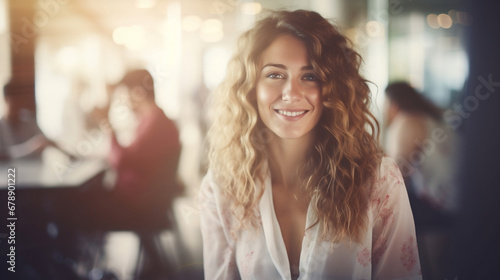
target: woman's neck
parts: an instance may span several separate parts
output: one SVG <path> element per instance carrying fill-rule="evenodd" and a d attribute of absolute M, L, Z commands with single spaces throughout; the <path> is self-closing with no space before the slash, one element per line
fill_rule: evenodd
<path fill-rule="evenodd" d="M 269 144 L 269 164 L 271 172 L 273 184 L 279 184 L 286 188 L 294 188 L 298 187 L 297 182 L 300 182 L 299 174 L 298 170 L 307 158 L 307 155 L 313 147 L 313 134 L 312 132 L 298 139 L 282 139 L 277 137 Z"/>

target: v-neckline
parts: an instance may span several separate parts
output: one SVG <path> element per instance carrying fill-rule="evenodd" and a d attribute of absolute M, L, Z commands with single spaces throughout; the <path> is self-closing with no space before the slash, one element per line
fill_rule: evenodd
<path fill-rule="evenodd" d="M 260 201 L 260 208 L 261 216 L 265 238 L 268 250 L 272 260 L 275 266 L 282 278 L 290 280 L 292 279 L 291 274 L 291 270 L 288 255 L 279 223 L 274 207 L 273 199 L 272 186 L 270 174 L 268 174 L 265 178 L 263 195 Z M 309 226 L 311 209 L 311 202 L 309 202 L 306 215 L 305 232 Z M 299 258 L 299 272 L 302 262 L 306 233 L 302 238 L 301 250 Z"/>

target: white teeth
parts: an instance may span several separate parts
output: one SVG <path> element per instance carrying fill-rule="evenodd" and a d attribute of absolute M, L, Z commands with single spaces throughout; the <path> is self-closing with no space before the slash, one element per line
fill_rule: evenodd
<path fill-rule="evenodd" d="M 278 110 L 278 113 L 282 115 L 289 116 L 296 116 L 304 114 L 306 111 L 291 112 L 289 111 Z"/>

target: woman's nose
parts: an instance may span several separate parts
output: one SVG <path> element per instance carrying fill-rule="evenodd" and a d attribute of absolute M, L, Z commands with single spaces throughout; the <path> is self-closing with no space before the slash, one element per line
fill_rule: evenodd
<path fill-rule="evenodd" d="M 301 96 L 300 89 L 300 85 L 298 81 L 294 81 L 293 79 L 289 79 L 283 89 L 282 98 L 283 101 L 290 102 L 294 102 L 300 100 Z"/>

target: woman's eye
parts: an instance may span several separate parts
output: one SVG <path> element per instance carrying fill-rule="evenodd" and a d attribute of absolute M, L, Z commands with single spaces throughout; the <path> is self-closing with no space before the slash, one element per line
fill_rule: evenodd
<path fill-rule="evenodd" d="M 275 79 L 280 79 L 284 78 L 284 75 L 283 75 L 279 73 L 271 73 L 267 75 L 268 78 Z"/>
<path fill-rule="evenodd" d="M 302 78 L 303 80 L 310 81 L 316 81 L 318 80 L 316 76 L 317 75 L 315 75 L 311 73 L 312 74 L 305 74 Z"/>

